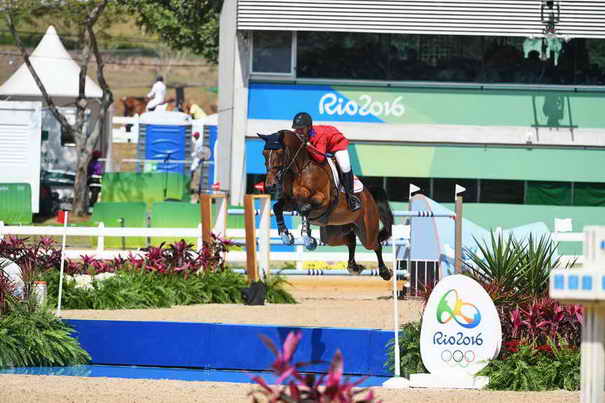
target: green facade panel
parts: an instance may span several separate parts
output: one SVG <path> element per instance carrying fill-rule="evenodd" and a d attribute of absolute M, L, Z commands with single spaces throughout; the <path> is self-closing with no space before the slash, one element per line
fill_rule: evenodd
<path fill-rule="evenodd" d="M 32 202 L 31 187 L 29 183 L 2 183 L 0 186 L 0 221 L 1 221 L 7 224 L 32 224 Z"/>
<path fill-rule="evenodd" d="M 356 144 L 350 147 L 355 172 L 362 176 L 426 177 L 441 178 L 467 178 L 554 181 L 605 182 L 605 150 L 559 149 L 510 147 L 450 146 L 437 146 L 369 144 Z"/>

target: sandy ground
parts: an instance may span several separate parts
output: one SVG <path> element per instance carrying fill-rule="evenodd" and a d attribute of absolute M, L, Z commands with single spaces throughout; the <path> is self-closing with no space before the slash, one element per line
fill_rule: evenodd
<path fill-rule="evenodd" d="M 302 326 L 345 327 L 391 329 L 393 325 L 393 306 L 389 284 L 377 278 L 353 277 L 292 277 L 291 291 L 300 303 L 293 305 L 270 304 L 256 307 L 237 305 L 201 305 L 150 310 L 92 311 L 64 311 L 63 318 L 84 319 L 140 320 L 239 323 Z M 194 402 L 251 402 L 249 394 L 256 387 L 251 384 L 192 382 L 161 380 L 138 380 L 107 378 L 89 378 L 54 376 L 12 375 L 0 375 L 0 403 L 25 402 Z M 579 393 L 562 391 L 533 393 L 444 390 L 389 390 L 382 388 L 373 388 L 377 397 L 385 402 L 503 402 L 545 402 L 579 402 Z M 420 316 L 421 302 L 407 300 L 398 302 L 401 322 L 417 320 Z"/>

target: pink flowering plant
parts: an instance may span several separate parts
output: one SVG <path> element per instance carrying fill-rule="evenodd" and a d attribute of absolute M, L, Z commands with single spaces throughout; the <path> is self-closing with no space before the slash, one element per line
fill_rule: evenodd
<path fill-rule="evenodd" d="M 276 357 L 272 365 L 273 373 L 278 377 L 274 385 L 270 385 L 260 375 L 252 378 L 261 388 L 250 393 L 254 402 L 260 402 L 259 396 L 265 398 L 261 401 L 276 402 L 316 402 L 323 403 L 333 402 L 350 403 L 354 402 L 361 403 L 376 402 L 373 391 L 365 389 L 354 389 L 367 378 L 363 377 L 353 383 L 343 376 L 344 370 L 343 357 L 341 352 L 337 351 L 332 360 L 328 373 L 318 376 L 310 373 L 304 374 L 299 371 L 309 363 L 292 363 L 293 356 L 302 337 L 302 332 L 297 331 L 289 333 L 281 349 L 277 349 L 274 344 L 268 337 L 261 335 L 263 341 Z M 365 397 L 356 398 L 363 393 Z"/>

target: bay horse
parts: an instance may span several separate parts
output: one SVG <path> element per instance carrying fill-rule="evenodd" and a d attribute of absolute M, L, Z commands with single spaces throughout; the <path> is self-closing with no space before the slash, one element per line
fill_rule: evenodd
<path fill-rule="evenodd" d="M 348 249 L 348 261 L 347 270 L 352 274 L 360 274 L 364 267 L 355 263 L 356 236 L 367 250 L 374 250 L 377 257 L 380 276 L 385 280 L 389 280 L 394 272 L 385 265 L 382 255 L 382 243 L 391 237 L 393 215 L 383 189 L 363 189 L 362 193 L 357 194 L 361 201 L 362 207 L 353 213 L 349 208 L 344 193 L 337 190 L 328 162 L 318 163 L 309 155 L 304 137 L 290 130 L 282 130 L 269 135 L 257 134 L 266 143 L 263 152 L 267 172 L 265 183 L 267 191 L 277 200 L 273 207 L 280 236 L 285 244 L 292 245 L 295 240 L 284 224 L 283 211 L 297 211 L 302 217 L 304 239 L 307 249 L 314 250 L 318 243 L 311 236 L 310 224 L 319 225 L 321 241 L 331 246 L 347 245 Z"/>

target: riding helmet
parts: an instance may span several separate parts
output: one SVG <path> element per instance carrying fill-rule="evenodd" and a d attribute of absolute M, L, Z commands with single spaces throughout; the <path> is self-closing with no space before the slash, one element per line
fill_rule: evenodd
<path fill-rule="evenodd" d="M 312 126 L 312 119 L 310 115 L 308 113 L 304 112 L 299 112 L 294 116 L 292 126 L 293 129 L 308 127 Z"/>

